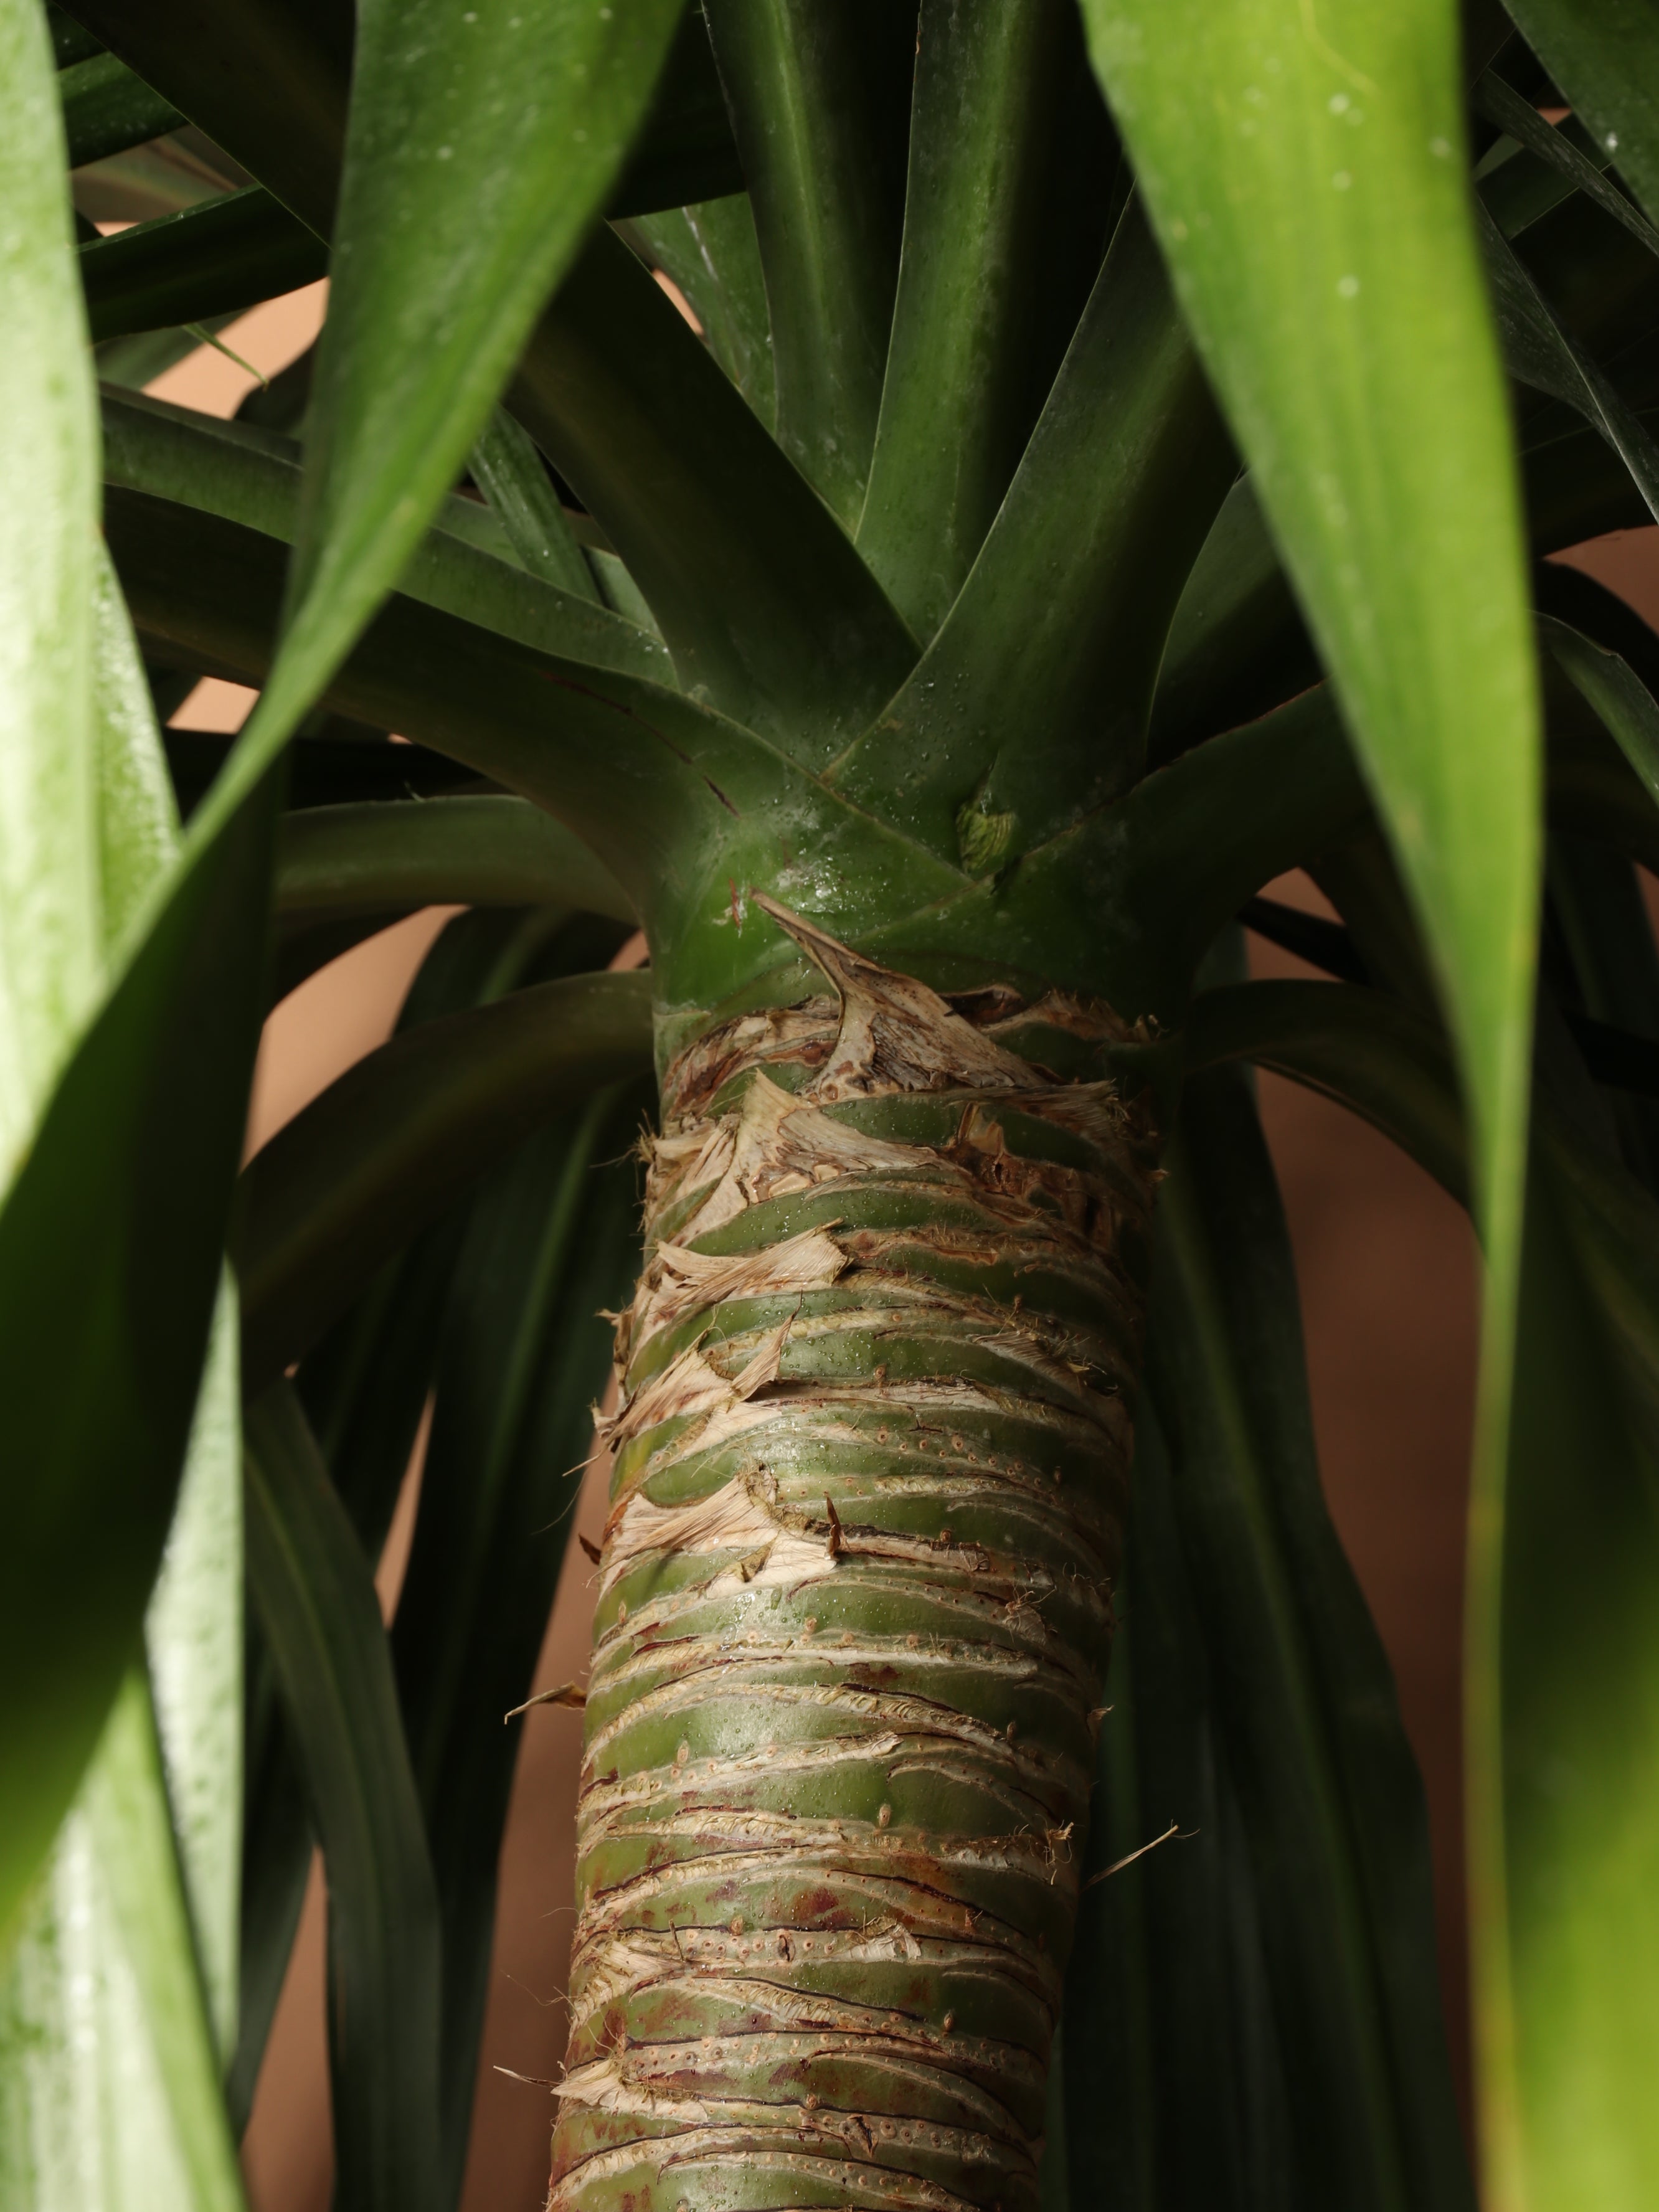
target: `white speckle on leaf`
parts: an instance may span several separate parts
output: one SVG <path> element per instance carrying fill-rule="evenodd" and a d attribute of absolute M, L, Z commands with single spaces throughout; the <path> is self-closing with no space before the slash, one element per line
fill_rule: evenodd
<path fill-rule="evenodd" d="M 447 161 L 453 158 L 453 147 L 447 145 L 438 147 L 435 158 L 441 161 Z"/>
<path fill-rule="evenodd" d="M 1187 223 L 1177 217 L 1170 223 L 1170 233 L 1171 239 L 1178 242 L 1184 241 L 1189 234 Z"/>
<path fill-rule="evenodd" d="M 1356 296 L 1360 289 L 1360 278 L 1356 275 L 1350 273 L 1339 277 L 1336 287 L 1338 296 L 1344 299 L 1351 299 Z"/>
<path fill-rule="evenodd" d="M 1347 111 L 1351 105 L 1350 96 L 1342 91 L 1331 95 L 1328 103 L 1328 112 L 1340 117 Z"/>
<path fill-rule="evenodd" d="M 1332 187 L 1339 191 L 1349 189 L 1352 184 L 1352 177 L 1350 173 L 1345 170 L 1340 170 L 1332 176 Z"/>
<path fill-rule="evenodd" d="M 1430 141 L 1429 150 L 1431 155 L 1438 159 L 1449 159 L 1453 149 L 1450 143 L 1444 137 L 1437 137 Z"/>
<path fill-rule="evenodd" d="M 1606 137 L 1604 142 L 1606 149 L 1610 152 L 1616 150 L 1619 143 L 1618 137 L 1616 132 L 1609 132 Z"/>

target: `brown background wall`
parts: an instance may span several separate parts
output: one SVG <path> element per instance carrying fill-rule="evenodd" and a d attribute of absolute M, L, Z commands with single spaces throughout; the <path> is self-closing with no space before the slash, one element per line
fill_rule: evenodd
<path fill-rule="evenodd" d="M 1261 1097 L 1291 1224 L 1303 1298 L 1316 1423 L 1329 1503 L 1388 1646 L 1431 1804 L 1447 2011 L 1462 2079 L 1468 2083 L 1461 1866 L 1459 1651 L 1465 1472 L 1471 1419 L 1476 1290 L 1468 1225 L 1460 1210 L 1385 1140 L 1328 1102 L 1267 1075 Z M 537 2212 L 544 2194 L 549 2096 L 564 2039 L 562 1995 L 573 1914 L 574 1776 L 580 1717 L 547 1708 L 528 1716 L 502 1869 L 500 1929 L 465 2212 Z M 323 1896 L 315 1874 L 244 2151 L 254 2212 L 326 2212 L 331 2182 L 323 2000 Z M 418 916 L 343 957 L 283 1004 L 268 1026 L 249 1131 L 254 1146 L 389 1030 L 403 992 L 443 915 Z M 1659 628 L 1659 529 L 1620 533 L 1568 557 L 1610 584 Z M 234 349 L 270 374 L 303 349 L 320 319 L 322 287 L 251 314 L 225 336 Z M 571 1546 L 536 1679 L 548 1684 L 585 1671 L 588 1570 Z M 252 380 L 218 356 L 197 356 L 161 382 L 163 395 L 228 414 Z M 206 684 L 177 719 L 206 727 L 230 727 L 251 696 Z M 414 1468 L 380 1577 L 383 1606 L 393 1607 L 419 1480 Z M 1252 939 L 1253 968 L 1262 975 L 1306 973 L 1291 957 Z M 1304 877 L 1273 885 L 1274 895 L 1319 910 L 1323 902 Z M 575 1525 L 596 1534 L 603 1509 L 591 1475 Z"/>

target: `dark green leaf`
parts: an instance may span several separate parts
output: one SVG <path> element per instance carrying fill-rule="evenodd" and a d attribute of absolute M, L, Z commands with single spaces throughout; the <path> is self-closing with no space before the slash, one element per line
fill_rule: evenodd
<path fill-rule="evenodd" d="M 54 61 L 60 70 L 76 63 L 83 61 L 101 50 L 100 41 L 79 25 L 52 0 L 45 0 L 44 9 L 51 37 Z"/>
<path fill-rule="evenodd" d="M 850 531 L 858 522 L 876 431 L 898 263 L 898 184 L 915 37 L 914 10 L 892 0 L 843 0 L 828 10 L 809 0 L 704 0 L 752 207 L 770 308 L 779 445 Z"/>
<path fill-rule="evenodd" d="M 254 762 L 288 737 L 399 574 L 458 472 L 545 299 L 568 266 L 617 176 L 658 76 L 678 10 L 675 0 L 637 0 L 626 9 L 583 0 L 554 9 L 525 9 L 519 0 L 487 0 L 460 12 L 443 0 L 380 0 L 360 18 L 328 319 L 320 341 L 307 422 L 306 494 L 288 580 L 283 641 L 245 738 Z"/>
<path fill-rule="evenodd" d="M 1240 1059 L 1269 1067 L 1348 1106 L 1391 1138 L 1464 1205 L 1468 1198 L 1466 1141 L 1449 1062 L 1443 1040 L 1420 1014 L 1383 993 L 1352 985 L 1277 980 L 1202 992 L 1193 1000 L 1187 1027 L 1188 1064 L 1195 1072 Z"/>
<path fill-rule="evenodd" d="M 471 2117 L 492 1946 L 497 1862 L 523 1723 L 503 1728 L 501 1716 L 529 1694 L 591 1443 L 592 1408 L 609 1369 L 611 1333 L 602 1311 L 625 1303 L 639 1260 L 635 1142 L 651 1100 L 649 1085 L 604 1095 L 540 1133 L 488 1180 L 474 1202 L 448 1304 L 416 1532 L 392 1641 L 406 1730 L 430 1839 L 444 1927 L 446 2010 L 442 2039 L 443 2156 L 457 2190 Z"/>
<path fill-rule="evenodd" d="M 1012 479 L 1055 363 L 1044 356 L 1041 293 L 1056 283 L 1054 185 L 1066 137 L 1065 91 L 1084 74 L 1074 13 L 1054 0 L 1017 0 L 1004 8 L 924 8 L 919 27 L 902 256 L 868 492 L 857 523 L 859 549 L 919 637 L 932 638 L 960 590 Z M 1055 516 L 1056 534 L 1069 537 L 1068 517 Z"/>
<path fill-rule="evenodd" d="M 769 428 L 776 414 L 769 316 L 750 203 L 744 194 L 678 208 L 618 226 L 642 259 L 663 270 L 683 293 L 702 325 L 711 351 L 760 420 Z"/>
<path fill-rule="evenodd" d="M 1626 228 L 1652 252 L 1659 252 L 1659 233 L 1642 217 L 1628 198 L 1604 177 L 1601 170 L 1609 156 L 1603 155 L 1601 167 L 1575 145 L 1567 131 L 1549 122 L 1495 73 L 1488 72 L 1476 87 L 1475 109 L 1545 162 Z"/>
<path fill-rule="evenodd" d="M 1654 801 L 1659 806 L 1659 705 L 1628 664 L 1616 653 L 1605 650 L 1566 624 L 1547 616 L 1540 617 L 1540 633 L 1552 656 L 1612 737 Z"/>
<path fill-rule="evenodd" d="M 264 188 L 250 187 L 82 245 L 77 253 L 92 335 L 96 342 L 228 314 L 308 283 L 327 273 L 327 249 Z"/>
<path fill-rule="evenodd" d="M 902 682 L 916 655 L 913 641 L 848 539 L 632 253 L 606 230 L 591 241 L 530 341 L 509 399 L 514 411 L 601 524 L 662 627 L 683 685 L 769 734 L 810 766 L 830 760 Z"/>
<path fill-rule="evenodd" d="M 331 2049 L 337 2186 L 339 2200 L 375 2212 L 440 2212 L 436 2109 L 441 1960 L 434 1889 L 373 1578 L 289 1386 L 279 1382 L 250 1409 L 247 1420 L 247 1547 L 250 1589 L 275 1666 L 327 1865 L 330 1907 Z"/>
<path fill-rule="evenodd" d="M 1524 267 L 1484 210 L 1476 216 L 1508 365 L 1515 376 L 1570 405 L 1586 417 L 1619 453 L 1652 512 L 1659 515 L 1659 449 L 1636 413 L 1626 404 L 1611 381 L 1559 325 Z"/>
<path fill-rule="evenodd" d="M 70 167 L 79 167 L 172 131 L 186 120 L 181 113 L 111 53 L 100 53 L 61 70 L 58 79 Z"/>
<path fill-rule="evenodd" d="M 275 1138 L 248 1169 L 236 1251 L 244 1301 L 244 1360 L 249 1388 L 256 1390 L 302 1352 L 390 1252 L 450 1203 L 490 1160 L 557 1107 L 650 1065 L 649 977 L 620 975 L 571 978 L 515 994 L 495 1005 L 422 1025 L 359 1062 Z"/>
<path fill-rule="evenodd" d="M 701 6 L 687 7 L 671 48 L 658 90 L 641 127 L 634 150 L 611 195 L 606 212 L 615 220 L 661 210 L 679 210 L 689 204 L 744 192 L 744 178 Z"/>
<path fill-rule="evenodd" d="M 179 501 L 287 541 L 293 538 L 301 507 L 301 478 L 298 448 L 276 434 L 199 416 L 137 395 L 105 393 L 103 403 L 105 477 L 108 483 Z M 668 674 L 668 659 L 659 644 L 591 600 L 556 587 L 463 539 L 470 502 L 452 496 L 439 509 L 436 526 L 416 544 L 399 582 L 406 594 L 533 646 L 596 664 L 663 678 Z"/>
<path fill-rule="evenodd" d="M 516 555 L 530 574 L 565 592 L 598 601 L 599 592 L 534 443 L 504 409 L 496 408 L 475 443 L 471 459 L 471 472 L 500 520 Z"/>
<path fill-rule="evenodd" d="M 1630 183 L 1652 219 L 1659 222 L 1659 24 L 1644 0 L 1601 0 L 1588 9 L 1578 0 L 1505 0 L 1510 12 L 1589 129 Z"/>
<path fill-rule="evenodd" d="M 1425 1812 L 1382 1648 L 1323 1506 L 1316 1461 L 1288 1240 L 1249 1092 L 1235 1079 L 1214 1076 L 1188 1085 L 1159 1222 L 1161 1237 L 1150 1328 L 1148 1376 L 1173 1455 L 1176 1507 L 1197 1608 L 1212 1654 L 1217 1713 L 1250 1846 L 1267 1974 L 1285 2058 L 1297 2172 L 1312 2203 L 1468 2207 L 1472 2198 L 1440 2021 Z"/>
<path fill-rule="evenodd" d="M 280 914 L 460 903 L 471 906 L 561 904 L 630 921 L 632 906 L 589 850 L 552 817 L 520 799 L 487 795 L 316 807 L 287 817 L 279 836 L 276 901 Z"/>
<path fill-rule="evenodd" d="M 1182 585 L 1226 491 L 1236 462 L 1144 221 L 1134 206 L 1126 211 L 1078 333 L 988 538 L 950 617 L 897 696 L 834 770 L 837 787 L 976 877 L 996 874 L 1025 850 L 1136 781 L 1143 759 L 1147 714 L 1163 644 Z"/>
<path fill-rule="evenodd" d="M 184 35 L 175 0 L 73 0 L 73 15 L 238 161 L 322 240 L 331 235 L 344 141 L 355 12 L 346 0 L 222 0 L 192 18 Z"/>
<path fill-rule="evenodd" d="M 437 796 L 478 781 L 467 769 L 421 745 L 367 742 L 349 738 L 301 737 L 291 750 L 287 800 L 291 810 L 373 801 L 383 803 Z M 187 817 L 199 802 L 235 743 L 232 734 L 167 729 L 163 733 L 167 761 L 180 812 Z"/>

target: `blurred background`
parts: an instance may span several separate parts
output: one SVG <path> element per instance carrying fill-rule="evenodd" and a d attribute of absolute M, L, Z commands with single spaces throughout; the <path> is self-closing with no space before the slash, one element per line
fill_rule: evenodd
<path fill-rule="evenodd" d="M 1460 1796 L 1459 1654 L 1466 1468 L 1471 1423 L 1476 1315 L 1474 1257 L 1462 1212 L 1387 1141 L 1331 1103 L 1267 1074 L 1260 1088 L 1299 1269 L 1316 1423 L 1329 1504 L 1391 1656 L 1407 1726 L 1424 1773 L 1433 1832 L 1443 1980 L 1460 2088 L 1468 2083 Z M 578 1712 L 545 1707 L 514 1723 L 525 1735 L 504 1852 L 494 1973 L 464 2212 L 538 2212 L 544 2199 L 550 2094 L 565 2040 L 562 1994 L 572 1922 Z M 389 1036 L 404 989 L 451 908 L 414 916 L 343 956 L 282 1002 L 268 1022 L 252 1098 L 247 1148 L 252 1152 L 346 1067 Z M 255 2212 L 327 2212 L 331 2193 L 321 1875 L 316 1869 L 260 2080 L 243 2159 Z M 222 416 L 305 350 L 320 326 L 326 287 L 319 284 L 258 309 L 218 333 L 228 355 L 204 345 L 150 384 L 156 395 Z M 1659 528 L 1607 537 L 1560 557 L 1596 576 L 1659 629 Z M 580 1678 L 586 1668 L 589 1569 L 571 1544 L 535 1676 L 538 1686 Z M 175 726 L 226 731 L 238 726 L 254 695 L 228 684 L 204 681 L 172 718 Z M 377 1580 L 384 1612 L 394 1612 L 418 1495 L 418 1445 Z M 1312 974 L 1291 955 L 1252 937 L 1252 969 L 1259 975 Z M 1276 899 L 1328 913 L 1312 882 L 1297 874 L 1268 887 Z M 592 1469 L 574 1525 L 596 1537 L 605 1509 Z"/>

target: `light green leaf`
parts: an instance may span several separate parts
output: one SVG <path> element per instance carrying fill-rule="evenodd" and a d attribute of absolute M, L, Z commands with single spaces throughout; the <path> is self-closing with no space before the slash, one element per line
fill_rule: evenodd
<path fill-rule="evenodd" d="M 1221 9 L 1188 0 L 1086 0 L 1093 57 L 1123 129 L 1179 294 L 1322 653 L 1440 963 L 1480 1134 L 1476 1177 L 1502 1268 L 1512 1256 L 1519 1199 L 1537 847 L 1538 743 L 1517 499 L 1501 378 L 1466 200 L 1455 14 L 1438 0 L 1240 0 Z"/>
<path fill-rule="evenodd" d="M 0 1995 L 0 2198 L 11 2212 L 234 2211 L 242 2196 L 218 2075 L 234 2039 L 241 1800 L 241 1550 L 235 1298 L 225 1285 L 174 1520 L 147 1625 L 161 1732 L 143 1676 L 130 1673 L 32 1905 L 13 1971 Z M 147 682 L 112 571 L 99 547 L 94 572 L 93 675 L 104 953 L 112 963 L 178 848 L 176 815 Z"/>
<path fill-rule="evenodd" d="M 1500 2197 L 1514 2167 L 1515 2114 L 1511 2000 L 1502 1919 L 1503 1862 L 1497 1627 L 1504 1458 L 1518 1263 L 1540 836 L 1540 745 L 1518 496 L 1501 374 L 1470 217 L 1463 149 L 1457 11 L 1438 0 L 1085 0 L 1094 58 L 1126 137 L 1182 301 L 1328 669 L 1438 967 L 1470 1108 L 1473 1182 L 1489 1259 L 1471 1565 L 1469 1755 L 1475 1995 L 1485 2153 Z"/>
<path fill-rule="evenodd" d="M 112 962 L 118 959 L 128 932 L 178 850 L 179 835 L 177 811 L 148 680 L 114 570 L 100 542 L 95 548 L 92 675 L 103 954 Z"/>
<path fill-rule="evenodd" d="M 89 677 L 97 483 L 97 425 L 64 175 L 65 155 L 56 77 L 43 18 L 33 0 L 3 0 L 0 7 L 0 201 L 7 213 L 0 243 L 0 296 L 7 340 L 0 350 L 0 475 L 7 488 L 0 532 L 0 1189 L 10 1179 L 46 1094 L 95 998 L 100 975 L 95 766 Z"/>
<path fill-rule="evenodd" d="M 227 1273 L 222 1285 L 174 1516 L 148 1616 L 147 1643 L 160 1736 L 193 1936 L 219 2053 L 226 2057 L 234 2043 L 242 1802 L 240 1437 L 236 1289 Z M 113 571 L 100 546 L 96 583 L 94 691 L 97 719 L 106 952 L 116 961 L 131 925 L 178 852 L 177 813 L 148 682 Z"/>
<path fill-rule="evenodd" d="M 235 2044 L 242 1826 L 242 1674 L 243 1669 L 241 1458 L 237 1300 L 228 1273 L 222 1284 L 175 1515 L 149 1613 L 146 1638 L 167 1784 L 198 1957 L 220 2061 L 227 2064 Z"/>
<path fill-rule="evenodd" d="M 130 1674 L 28 1914 L 0 1999 L 0 2199 L 10 2212 L 240 2212 L 243 2197 L 195 1965 L 148 1690 L 141 1674 Z"/>
<path fill-rule="evenodd" d="M 1583 122 L 1630 184 L 1652 218 L 1659 222 L 1659 17 L 1646 0 L 1505 0 L 1508 9 Z"/>
<path fill-rule="evenodd" d="M 129 1674 L 88 1778 L 84 1802 L 92 1843 L 140 2003 L 164 2104 L 149 2113 L 132 2112 L 125 2098 L 114 2102 L 104 2115 L 106 2133 L 121 2144 L 122 2197 L 163 2208 L 183 2202 L 194 2212 L 237 2212 L 243 2201 L 239 2168 L 220 2084 L 220 2063 L 191 1942 L 191 1921 L 163 1784 L 161 1748 L 149 1688 L 141 1674 Z M 161 2176 L 143 2163 L 143 2138 L 149 2127 L 160 2141 L 166 2117 L 186 2190 L 162 2194 Z M 109 2055 L 119 2064 L 119 2045 Z"/>
<path fill-rule="evenodd" d="M 1653 1347 L 1659 1314 L 1659 1209 L 1612 1161 L 1593 1160 L 1553 1118 L 1542 1115 L 1528 1212 L 1504 1589 L 1507 1923 L 1516 1998 L 1516 2152 L 1499 2203 L 1533 2212 L 1645 2212 L 1659 2189 L 1659 2134 L 1646 2063 L 1659 2032 L 1659 1917 L 1652 1875 L 1654 1826 L 1659 1820 L 1659 1549 L 1651 1502 L 1659 1462 Z"/>

